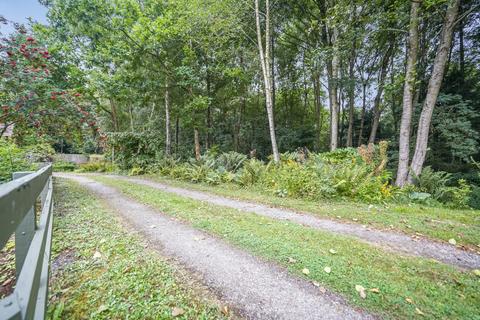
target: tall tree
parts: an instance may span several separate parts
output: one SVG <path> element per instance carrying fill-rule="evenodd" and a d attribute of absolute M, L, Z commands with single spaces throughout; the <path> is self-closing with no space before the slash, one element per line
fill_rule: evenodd
<path fill-rule="evenodd" d="M 255 7 L 256 27 L 259 56 L 263 75 L 266 103 L 267 114 L 269 126 L 270 137 L 272 148 L 273 157 L 274 161 L 278 163 L 280 161 L 280 157 L 277 145 L 274 120 L 273 107 L 273 82 L 271 61 L 270 54 L 271 39 L 270 24 L 270 4 L 269 0 L 265 0 L 265 50 L 263 44 L 260 19 L 259 0 L 255 0 Z"/>
<path fill-rule="evenodd" d="M 400 127 L 399 146 L 399 159 L 396 182 L 396 185 L 401 187 L 406 183 L 408 175 L 409 159 L 410 140 L 411 122 L 413 110 L 413 104 L 416 76 L 416 68 L 418 51 L 419 37 L 419 33 L 418 29 L 419 25 L 419 10 L 421 1 L 415 0 L 411 2 L 410 23 L 409 29 L 408 46 L 407 62 L 404 86 L 402 108 L 402 114 Z"/>
<path fill-rule="evenodd" d="M 411 173 L 408 180 L 413 181 L 413 175 L 417 176 L 421 173 L 427 152 L 428 140 L 432 115 L 438 96 L 443 79 L 446 65 L 450 51 L 455 24 L 459 8 L 460 0 L 449 1 L 445 16 L 439 45 L 437 49 L 432 72 L 428 85 L 426 97 L 423 106 L 418 125 L 415 152 L 412 159 L 411 168 Z"/>

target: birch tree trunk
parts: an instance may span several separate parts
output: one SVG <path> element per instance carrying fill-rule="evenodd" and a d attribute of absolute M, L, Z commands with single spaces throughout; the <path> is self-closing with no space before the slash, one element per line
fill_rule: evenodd
<path fill-rule="evenodd" d="M 165 83 L 165 119 L 166 141 L 165 152 L 166 156 L 170 156 L 171 154 L 171 143 L 170 116 L 170 96 L 168 78 Z"/>
<path fill-rule="evenodd" d="M 327 62 L 328 82 L 329 99 L 330 109 L 330 150 L 333 151 L 338 148 L 338 124 L 339 120 L 338 116 L 339 114 L 338 91 L 338 77 L 339 59 L 337 50 L 333 49 L 333 57 Z M 332 37 L 332 46 L 336 47 L 337 31 L 334 27 Z"/>
<path fill-rule="evenodd" d="M 445 71 L 445 66 L 447 62 L 448 56 L 450 50 L 455 23 L 458 13 L 460 0 L 450 1 L 447 9 L 441 35 L 440 43 L 438 47 L 431 76 L 429 80 L 426 97 L 423 106 L 418 125 L 416 145 L 414 154 L 411 165 L 411 173 L 409 176 L 409 182 L 412 182 L 412 174 L 417 176 L 421 173 L 425 159 L 427 150 L 430 125 L 434 107 L 436 103 Z"/>
<path fill-rule="evenodd" d="M 399 146 L 399 161 L 396 181 L 396 185 L 402 187 L 407 182 L 409 161 L 409 154 L 411 122 L 413 110 L 413 104 L 416 76 L 416 68 L 418 51 L 419 37 L 419 33 L 418 29 L 419 25 L 419 13 L 420 1 L 412 1 L 411 6 L 407 62 L 402 106 L 402 114 L 400 127 Z"/>
<path fill-rule="evenodd" d="M 264 81 L 266 104 L 267 114 L 272 148 L 273 158 L 276 163 L 280 162 L 280 157 L 277 146 L 274 121 L 273 106 L 272 70 L 270 58 L 270 5 L 269 0 L 266 0 L 265 27 L 265 51 L 264 53 L 260 21 L 259 0 L 255 0 L 255 5 L 256 27 L 258 47 L 260 60 Z"/>

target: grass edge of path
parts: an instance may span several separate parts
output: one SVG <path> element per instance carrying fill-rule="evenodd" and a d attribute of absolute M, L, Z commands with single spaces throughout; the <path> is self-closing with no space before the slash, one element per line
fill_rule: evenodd
<path fill-rule="evenodd" d="M 345 223 L 350 223 L 368 225 L 378 229 L 400 232 L 410 236 L 421 237 L 434 241 L 446 243 L 451 239 L 455 239 L 458 247 L 473 251 L 480 254 L 480 210 L 454 209 L 443 207 L 431 207 L 418 204 L 400 204 L 395 202 L 382 204 L 370 204 L 358 202 L 334 200 L 315 201 L 288 197 L 283 198 L 269 194 L 257 187 L 245 188 L 235 184 L 208 185 L 204 183 L 195 183 L 174 179 L 159 175 L 142 175 L 137 178 L 143 178 L 181 188 L 190 188 L 197 191 L 206 192 L 236 200 L 246 201 L 304 213 Z"/>

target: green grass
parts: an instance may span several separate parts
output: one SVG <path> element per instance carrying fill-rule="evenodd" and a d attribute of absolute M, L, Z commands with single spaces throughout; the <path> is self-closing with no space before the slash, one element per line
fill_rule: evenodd
<path fill-rule="evenodd" d="M 199 289 L 194 286 L 183 276 L 181 271 L 170 265 L 153 252 L 146 249 L 140 239 L 123 228 L 119 220 L 86 190 L 76 184 L 60 179 L 56 179 L 55 192 L 55 214 L 53 240 L 53 259 L 64 261 L 63 267 L 54 273 L 51 283 L 48 317 L 52 319 L 171 319 L 173 307 L 181 308 L 185 312 L 177 319 L 213 319 L 224 318 L 217 304 L 198 294 Z M 97 251 L 102 255 L 98 258 L 93 257 Z"/>
<path fill-rule="evenodd" d="M 239 214 L 236 210 L 212 205 L 163 192 L 153 188 L 107 177 L 93 177 L 98 181 L 117 188 L 125 194 L 154 207 L 170 215 L 188 222 L 194 227 L 220 237 L 252 253 L 284 266 L 291 272 L 319 283 L 343 295 L 352 304 L 380 314 L 384 318 L 406 319 L 418 316 L 416 307 L 429 318 L 444 319 L 479 319 L 480 311 L 480 279 L 472 273 L 463 273 L 451 267 L 429 260 L 399 256 L 365 244 L 347 237 L 339 236 L 305 227 L 293 223 L 283 222 L 247 213 Z M 367 298 L 363 300 L 355 290 L 355 285 L 361 285 L 367 289 L 378 288 L 380 293 L 367 292 Z M 308 268 L 310 272 L 308 276 L 301 273 L 303 268 Z M 328 266 L 332 271 L 328 274 L 323 269 Z M 331 254 L 329 249 L 334 249 L 337 253 Z M 291 258 L 296 259 L 295 263 L 288 262 Z"/>
<path fill-rule="evenodd" d="M 234 184 L 224 184 L 217 186 L 190 183 L 166 178 L 159 176 L 146 176 L 147 178 L 177 186 L 209 192 L 237 199 L 254 201 L 283 208 L 288 208 L 338 220 L 370 225 L 382 229 L 391 229 L 404 232 L 413 235 L 419 234 L 437 240 L 447 241 L 452 238 L 456 240 L 458 245 L 462 245 L 480 252 L 480 210 L 467 210 L 451 209 L 443 207 L 431 207 L 414 204 L 400 204 L 394 203 L 369 205 L 369 204 L 347 201 L 332 201 L 327 200 L 320 202 L 290 198 L 282 198 L 269 194 L 255 186 L 244 188 Z"/>

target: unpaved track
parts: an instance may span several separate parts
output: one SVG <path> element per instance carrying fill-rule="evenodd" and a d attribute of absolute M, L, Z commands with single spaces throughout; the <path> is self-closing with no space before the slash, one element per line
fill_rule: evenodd
<path fill-rule="evenodd" d="M 121 176 L 110 176 L 113 178 L 127 180 L 139 184 L 148 186 L 184 197 L 206 202 L 216 205 L 233 208 L 245 212 L 251 212 L 260 215 L 276 219 L 290 221 L 314 228 L 339 234 L 353 236 L 368 243 L 405 254 L 410 255 L 433 259 L 448 264 L 462 268 L 469 269 L 475 269 L 480 268 L 480 255 L 459 249 L 452 245 L 439 242 L 431 241 L 427 239 L 414 239 L 405 234 L 368 228 L 361 225 L 355 224 L 343 223 L 327 219 L 323 219 L 312 215 L 302 213 L 298 213 L 292 210 L 276 208 L 261 204 L 238 200 L 231 199 L 209 193 L 171 186 L 167 184 L 156 182 L 146 179 Z"/>
<path fill-rule="evenodd" d="M 197 274 L 207 286 L 217 293 L 221 300 L 229 305 L 241 315 L 249 319 L 375 319 L 372 315 L 348 306 L 343 299 L 329 292 L 323 294 L 307 281 L 288 274 L 284 269 L 268 263 L 229 245 L 220 240 L 164 215 L 149 207 L 126 197 L 115 189 L 94 181 L 86 177 L 67 174 L 56 174 L 56 176 L 72 179 L 85 186 L 101 198 L 113 209 L 148 239 L 152 243 L 156 244 L 156 248 L 161 248 L 162 255 L 172 257 L 183 265 Z"/>

